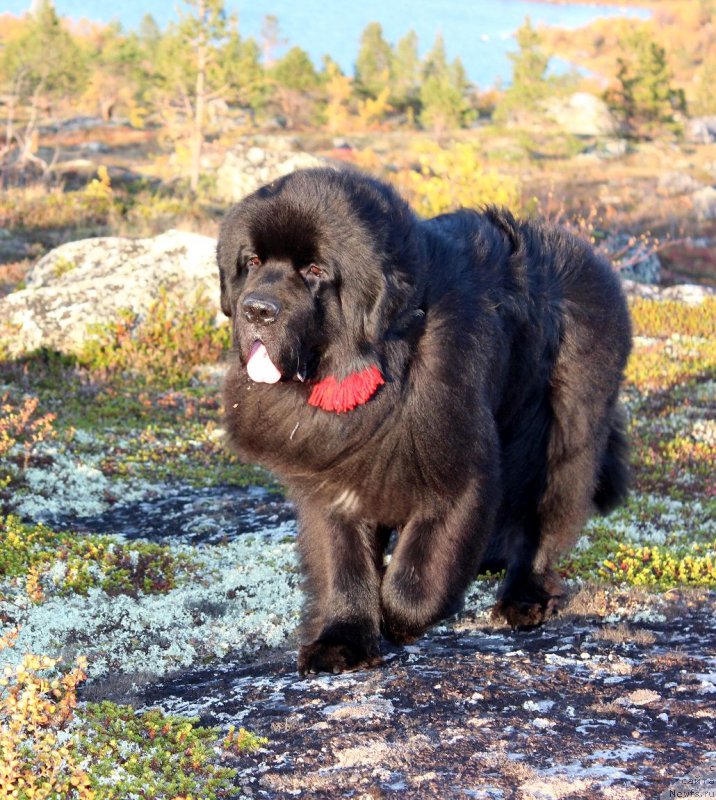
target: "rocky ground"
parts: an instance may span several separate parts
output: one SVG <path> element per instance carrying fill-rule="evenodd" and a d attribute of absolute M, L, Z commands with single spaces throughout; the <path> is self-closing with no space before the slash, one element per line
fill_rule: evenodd
<path fill-rule="evenodd" d="M 600 617 L 591 590 L 582 588 L 563 617 L 539 631 L 522 633 L 491 627 L 484 613 L 469 613 L 405 649 L 386 648 L 383 667 L 339 676 L 297 677 L 294 648 L 276 650 L 247 665 L 229 659 L 219 667 L 187 670 L 140 690 L 133 702 L 199 715 L 207 723 L 223 725 L 243 719 L 269 739 L 270 745 L 240 763 L 237 781 L 244 797 L 290 797 L 539 798 L 592 797 L 651 798 L 670 788 L 700 765 L 716 771 L 714 703 L 716 688 L 716 637 L 713 594 L 676 592 L 660 600 L 594 589 L 598 599 L 613 612 Z M 112 695 L 111 681 L 99 691 Z"/>
<path fill-rule="evenodd" d="M 593 520 L 561 568 L 572 591 L 568 609 L 541 630 L 517 633 L 493 624 L 489 614 L 497 583 L 493 577 L 476 580 L 463 612 L 408 648 L 385 647 L 382 667 L 345 675 L 302 678 L 295 673 L 296 631 L 301 602 L 293 511 L 270 476 L 227 455 L 221 443 L 218 353 L 227 340 L 215 327 L 216 303 L 207 299 L 201 326 L 188 336 L 189 320 L 177 307 L 129 308 L 119 327 L 100 315 L 67 352 L 27 353 L 28 319 L 17 309 L 30 309 L 33 325 L 44 324 L 33 303 L 37 292 L 73 292 L 84 280 L 83 268 L 58 253 L 30 274 L 26 287 L 0 303 L 17 315 L 4 333 L 0 379 L 0 640 L 7 682 L 0 694 L 0 750 L 6 762 L 0 790 L 43 775 L 89 782 L 98 798 L 301 797 L 653 798 L 676 787 L 701 785 L 716 774 L 716 487 L 712 470 L 716 452 L 716 299 L 703 288 L 630 288 L 636 340 L 624 390 L 634 454 L 635 490 L 627 506 L 605 519 Z M 175 258 L 172 273 L 196 323 L 190 277 Z M 135 266 L 150 283 L 151 242 L 142 244 Z M 103 244 L 102 268 L 112 277 L 112 242 Z M 69 782 L 57 798 L 84 797 Z M 118 243 L 119 256 L 131 281 L 131 261 Z M 158 365 L 146 356 L 161 349 L 167 357 Z M 250 730 L 238 745 L 231 726 Z M 204 736 L 207 746 L 185 743 Z"/>
<path fill-rule="evenodd" d="M 109 700 L 141 709 L 155 708 L 220 729 L 244 725 L 269 740 L 254 753 L 233 757 L 235 797 L 314 797 L 653 798 L 700 768 L 716 770 L 713 742 L 716 731 L 716 591 L 680 585 L 665 591 L 577 578 L 570 581 L 572 596 L 566 611 L 539 631 L 515 632 L 492 623 L 488 614 L 497 582 L 483 579 L 475 583 L 464 612 L 410 647 L 384 647 L 384 665 L 370 671 L 302 678 L 297 675 L 295 628 L 300 604 L 292 510 L 280 496 L 265 489 L 154 487 L 138 502 L 120 504 L 94 517 L 50 516 L 54 527 L 113 532 L 130 541 L 139 535 L 204 562 L 188 582 L 166 593 L 119 595 L 98 589 L 76 594 L 59 593 L 46 579 L 41 603 L 23 603 L 27 585 L 9 586 L 1 614 L 21 631 L 16 649 L 87 656 L 90 679 L 79 691 L 81 701 Z M 636 503 L 617 522 L 634 542 L 661 540 L 657 530 L 633 528 L 628 521 L 645 503 Z M 690 509 L 677 503 L 663 513 L 673 532 L 689 524 Z M 696 538 L 713 536 L 713 517 L 696 507 Z"/>

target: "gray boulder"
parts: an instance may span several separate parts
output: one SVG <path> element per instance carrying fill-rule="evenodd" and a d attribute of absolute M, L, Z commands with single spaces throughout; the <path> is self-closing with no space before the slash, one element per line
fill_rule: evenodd
<path fill-rule="evenodd" d="M 611 136 L 618 133 L 618 125 L 605 102 L 597 96 L 584 92 L 577 92 L 566 98 L 551 98 L 545 102 L 545 108 L 549 116 L 564 130 L 568 133 L 581 136 Z"/>
<path fill-rule="evenodd" d="M 272 136 L 272 141 L 265 143 L 248 143 L 238 146 L 227 152 L 222 163 L 218 168 L 216 174 L 216 194 L 219 199 L 228 202 L 237 202 L 262 186 L 271 182 L 298 169 L 325 166 L 326 161 L 305 152 L 292 150 L 290 141 L 280 140 L 279 147 Z"/>
<path fill-rule="evenodd" d="M 685 128 L 685 139 L 689 142 L 699 144 L 710 144 L 716 142 L 716 115 L 693 118 L 687 121 Z"/>
<path fill-rule="evenodd" d="M 708 186 L 693 193 L 691 197 L 696 217 L 700 220 L 707 220 L 716 219 L 716 187 Z"/>
<path fill-rule="evenodd" d="M 219 315 L 217 269 L 215 257 L 215 239 L 197 234 L 171 230 L 157 237 L 137 240 L 114 237 L 79 240 L 56 248 L 39 261 L 28 274 L 25 288 L 0 299 L 0 337 L 8 350 L 15 355 L 41 347 L 52 348 L 65 353 L 79 352 L 90 335 L 89 326 L 117 321 L 120 310 L 127 309 L 143 317 L 164 287 L 181 303 L 195 303 L 200 294 Z"/>
<path fill-rule="evenodd" d="M 675 196 L 695 192 L 704 186 L 704 185 L 687 173 L 670 171 L 660 174 L 657 185 L 657 193 L 663 196 Z"/>

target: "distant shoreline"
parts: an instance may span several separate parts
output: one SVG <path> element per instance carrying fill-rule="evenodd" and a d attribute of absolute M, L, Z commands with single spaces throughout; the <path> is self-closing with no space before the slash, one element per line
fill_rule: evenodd
<path fill-rule="evenodd" d="M 648 11 L 653 11 L 658 8 L 664 8 L 669 5 L 668 0 L 658 1 L 660 0 L 524 0 L 528 3 L 534 3 L 538 5 L 561 6 L 591 6 L 594 8 L 606 7 L 627 8 L 642 8 Z"/>
<path fill-rule="evenodd" d="M 346 75 L 354 75 L 361 33 L 371 21 L 379 21 L 385 41 L 396 43 L 411 29 L 417 35 L 419 55 L 425 58 L 438 30 L 442 33 L 448 59 L 460 58 L 471 83 L 483 90 L 508 83 L 513 70 L 508 54 L 516 49 L 514 34 L 529 15 L 541 27 L 554 31 L 572 31 L 589 25 L 603 17 L 647 18 L 653 14 L 653 7 L 644 8 L 639 5 L 652 0 L 580 0 L 517 0 L 506 2 L 476 4 L 471 0 L 448 0 L 444 7 L 451 13 L 443 13 L 432 0 L 415 0 L 411 16 L 381 0 L 365 0 L 361 3 L 345 5 L 342 1 L 308 0 L 299 4 L 284 0 L 258 0 L 243 12 L 240 22 L 241 39 L 253 38 L 260 42 L 263 12 L 270 7 L 277 9 L 282 37 L 307 53 L 315 67 L 319 69 L 326 54 L 331 55 Z M 86 0 L 54 0 L 58 13 L 77 31 L 108 25 L 102 18 L 84 22 L 77 18 L 77 13 L 108 15 L 107 6 L 97 5 L 91 8 Z M 119 19 L 125 31 L 137 32 L 147 5 L 139 0 L 128 0 L 122 7 Z M 161 31 L 176 21 L 167 6 L 163 6 L 162 15 L 154 17 Z M 24 9 L 26 0 L 7 0 L 7 6 Z M 556 59 L 552 66 L 558 71 L 563 68 Z"/>
<path fill-rule="evenodd" d="M 597 7 L 604 7 L 639 8 L 653 10 L 668 5 L 667 1 L 661 2 L 658 0 L 526 0 L 526 2 L 543 5 L 566 6 L 571 5 L 575 5 Z"/>

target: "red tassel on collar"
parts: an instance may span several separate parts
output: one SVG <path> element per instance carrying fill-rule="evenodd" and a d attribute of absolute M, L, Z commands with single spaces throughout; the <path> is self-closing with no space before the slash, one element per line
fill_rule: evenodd
<path fill-rule="evenodd" d="M 316 383 L 308 399 L 308 404 L 330 412 L 341 413 L 352 410 L 357 406 L 367 402 L 385 381 L 378 367 L 374 364 L 360 371 L 352 373 L 339 381 L 330 376 Z"/>

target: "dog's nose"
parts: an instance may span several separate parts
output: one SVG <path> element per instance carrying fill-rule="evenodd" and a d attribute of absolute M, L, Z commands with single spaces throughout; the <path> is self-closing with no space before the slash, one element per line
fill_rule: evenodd
<path fill-rule="evenodd" d="M 274 323 L 281 309 L 281 305 L 276 301 L 272 299 L 254 294 L 249 294 L 244 299 L 242 303 L 242 309 L 245 316 L 249 322 L 262 325 Z"/>

